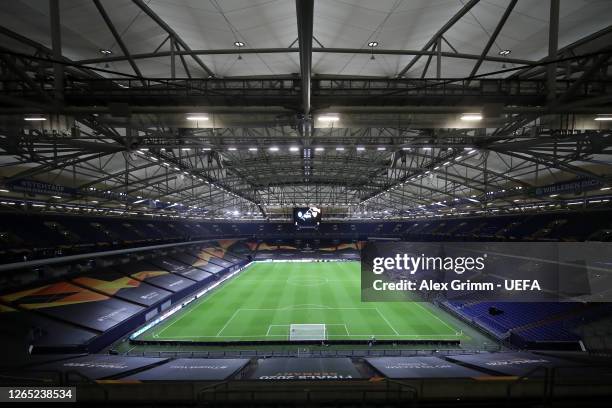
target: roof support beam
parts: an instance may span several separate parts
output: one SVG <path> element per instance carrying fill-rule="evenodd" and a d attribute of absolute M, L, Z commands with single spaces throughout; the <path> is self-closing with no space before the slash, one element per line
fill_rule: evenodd
<path fill-rule="evenodd" d="M 61 33 L 59 0 L 49 0 L 51 38 L 53 57 L 56 61 L 60 61 L 62 58 Z M 55 98 L 59 100 L 63 100 L 64 78 L 63 65 L 58 63 L 53 63 Z"/>
<path fill-rule="evenodd" d="M 488 42 L 483 50 L 479 59 L 478 59 L 469 76 L 472 77 L 476 75 L 481 65 L 491 48 L 495 42 L 498 36 L 505 24 L 508 18 L 512 12 L 518 1 L 519 0 L 511 0 L 510 4 L 509 4 L 497 25 L 490 37 Z"/>
<path fill-rule="evenodd" d="M 31 78 L 28 75 L 25 71 L 22 66 L 18 66 L 14 59 L 7 55 L 0 55 L 0 58 L 4 63 L 11 71 L 25 82 L 31 90 L 36 92 L 43 99 L 52 105 L 54 103 L 53 99 L 47 95 L 41 87 Z M 0 47 L 0 51 L 4 50 L 4 47 Z"/>
<path fill-rule="evenodd" d="M 403 56 L 437 56 L 436 50 L 420 50 L 386 49 L 378 48 L 373 50 L 369 49 L 339 48 L 321 47 L 313 47 L 311 52 L 316 53 L 345 54 L 392 55 Z M 292 53 L 299 52 L 299 48 L 256 48 L 195 50 L 185 51 L 177 51 L 175 55 L 186 56 L 209 55 L 266 54 L 270 54 Z M 536 63 L 535 61 L 499 56 L 485 56 L 484 60 L 489 61 L 531 66 Z M 83 65 L 96 64 L 106 62 L 112 62 L 123 61 L 127 59 L 125 56 L 111 56 L 80 60 L 76 62 Z M 171 56 L 171 51 L 160 51 L 149 53 L 135 54 L 131 55 L 134 60 L 143 59 L 168 57 Z M 441 52 L 442 57 L 474 60 L 478 60 L 482 56 L 475 54 L 454 52 Z"/>
<path fill-rule="evenodd" d="M 312 52 L 313 22 L 314 0 L 296 0 L 296 7 L 299 51 L 300 65 L 300 70 L 302 85 L 302 107 L 304 116 L 307 117 L 310 113 L 311 86 Z"/>
<path fill-rule="evenodd" d="M 107 26 L 111 32 L 115 40 L 128 60 L 129 63 L 135 73 L 138 77 L 142 77 L 142 74 L 137 65 L 136 65 L 120 35 L 113 24 L 101 3 L 100 0 L 93 0 L 94 3 L 105 22 Z"/>
<path fill-rule="evenodd" d="M 543 157 L 533 152 L 529 152 L 526 154 L 512 151 L 500 150 L 493 146 L 487 146 L 486 149 L 491 151 L 495 151 L 503 154 L 524 160 L 543 165 L 576 175 L 582 177 L 595 180 L 605 184 L 609 181 L 607 177 L 596 174 L 584 169 L 550 157 Z"/>
<path fill-rule="evenodd" d="M 426 77 L 433 55 L 429 55 L 427 59 L 427 61 L 424 67 L 423 71 L 421 75 L 421 79 L 423 79 Z"/>
<path fill-rule="evenodd" d="M 550 61 L 554 61 L 557 59 L 558 47 L 559 21 L 560 0 L 550 0 L 549 36 L 548 59 Z M 551 101 L 556 98 L 556 85 L 557 63 L 554 62 L 547 65 L 547 80 L 548 100 Z"/>
<path fill-rule="evenodd" d="M 441 56 L 442 48 L 442 42 L 441 37 L 438 37 L 438 38 L 436 42 L 436 50 L 437 54 L 436 59 L 436 79 L 440 79 L 441 77 L 442 63 L 442 54 Z"/>
<path fill-rule="evenodd" d="M 437 42 L 438 38 L 444 34 L 459 20 L 475 6 L 480 0 L 471 0 L 466 4 L 448 21 L 443 25 L 425 45 L 422 49 L 422 51 L 426 51 L 430 48 Z M 405 75 L 416 63 L 420 59 L 420 55 L 416 55 L 399 73 L 398 76 L 401 77 Z"/>
<path fill-rule="evenodd" d="M 27 47 L 30 47 L 36 50 L 37 52 L 46 56 L 53 56 L 53 50 L 43 45 L 6 28 L 7 27 L 0 26 L 0 34 L 8 37 Z M 76 76 L 84 75 L 85 77 L 96 78 L 103 78 L 100 74 L 85 67 L 80 67 L 79 64 L 63 56 L 59 60 L 65 63 L 65 70 L 71 72 Z"/>
<path fill-rule="evenodd" d="M 192 52 L 191 48 L 187 45 L 169 25 L 164 21 L 151 9 L 141 0 L 133 0 L 134 4 L 135 4 L 146 14 L 152 19 L 170 35 L 171 35 L 180 46 L 189 53 Z M 215 76 L 213 71 L 195 54 L 190 54 L 197 64 L 210 76 Z"/>
<path fill-rule="evenodd" d="M 175 45 L 175 41 L 173 37 L 170 37 L 171 67 L 171 78 L 173 81 L 176 77 L 176 53 L 175 55 L 176 50 Z"/>

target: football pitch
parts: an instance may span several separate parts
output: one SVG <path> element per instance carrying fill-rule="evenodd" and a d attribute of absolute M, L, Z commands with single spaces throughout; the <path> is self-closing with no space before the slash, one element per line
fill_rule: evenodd
<path fill-rule="evenodd" d="M 277 263 L 267 262 L 254 264 L 207 295 L 193 302 L 182 310 L 139 336 L 140 340 L 218 342 L 249 341 L 282 341 L 290 339 L 291 325 L 325 325 L 327 340 L 369 340 L 373 335 L 376 340 L 458 340 L 463 336 L 460 329 L 452 326 L 445 319 L 445 313 L 429 304 L 417 302 L 360 302 L 360 262 L 289 262 Z"/>

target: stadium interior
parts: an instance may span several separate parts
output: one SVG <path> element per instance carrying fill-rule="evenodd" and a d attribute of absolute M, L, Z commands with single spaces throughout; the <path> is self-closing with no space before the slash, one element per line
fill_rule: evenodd
<path fill-rule="evenodd" d="M 9 387 L 74 387 L 77 402 L 90 405 L 187 406 L 500 406 L 602 406 L 612 395 L 612 309 L 605 283 L 612 270 L 612 30 L 612 1 L 550 0 L 17 0 L 0 2 L 0 383 Z M 450 298 L 420 293 L 392 301 L 369 301 L 363 297 L 366 252 L 389 245 L 526 245 L 554 247 L 558 254 L 578 243 L 589 246 L 603 258 L 588 283 L 602 298 L 510 301 L 479 295 Z M 546 262 L 525 257 L 530 269 Z M 520 269 L 518 256 L 507 267 Z M 488 278 L 503 282 L 494 270 Z"/>

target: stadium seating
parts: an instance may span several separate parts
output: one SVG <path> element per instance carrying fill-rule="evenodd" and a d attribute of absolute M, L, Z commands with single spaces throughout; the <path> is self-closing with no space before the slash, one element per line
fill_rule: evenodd
<path fill-rule="evenodd" d="M 338 257 L 358 259 L 362 241 L 374 236 L 398 238 L 411 241 L 532 241 L 605 239 L 612 228 L 609 212 L 598 211 L 582 213 L 563 212 L 529 216 L 507 215 L 492 217 L 421 220 L 417 221 L 378 221 L 323 223 L 318 231 L 295 231 L 291 223 L 257 222 L 199 222 L 155 220 L 134 218 L 82 217 L 54 214 L 28 214 L 0 213 L 0 254 L 4 263 L 74 254 L 192 240 L 218 239 L 213 245 L 195 246 L 176 253 L 143 261 L 138 265 L 141 271 L 164 271 L 201 284 L 209 284 L 214 276 L 225 273 L 235 266 L 253 259 L 309 257 L 328 258 Z M 500 339 L 509 339 L 520 346 L 545 341 L 574 341 L 580 338 L 580 333 L 574 333 L 576 327 L 596 319 L 598 315 L 587 308 L 572 303 L 516 303 L 466 302 L 456 299 L 445 305 L 452 311 L 482 327 Z M 154 286 L 160 291 L 160 301 L 176 294 L 161 283 L 139 278 L 139 272 L 131 273 L 128 264 L 111 273 L 84 271 L 70 282 L 82 288 L 81 294 L 101 293 L 117 301 L 130 302 L 129 297 L 101 290 L 88 278 L 112 281 L 130 275 L 143 288 Z M 35 281 L 42 275 L 36 271 L 24 271 L 19 276 L 3 277 L 3 288 L 19 287 Z M 495 317 L 487 313 L 491 306 L 505 312 Z M 78 330 L 101 330 L 77 323 Z M 51 269 L 44 276 L 53 276 Z M 10 301 L 5 306 L 15 308 Z M 183 294 L 192 289 L 177 291 Z M 265 236 L 265 240 L 255 239 Z"/>
<path fill-rule="evenodd" d="M 203 221 L 197 222 L 174 220 L 170 221 L 133 218 L 96 217 L 53 214 L 0 213 L 0 253 L 3 263 L 49 257 L 182 241 L 224 238 L 252 238 L 265 236 L 268 244 L 295 245 L 295 240 L 303 240 L 313 246 L 362 241 L 374 236 L 396 238 L 411 241 L 552 241 L 608 240 L 611 236 L 612 220 L 608 211 L 583 212 L 564 212 L 526 216 L 510 215 L 423 220 L 415 221 L 374 221 L 323 223 L 319 230 L 296 231 L 291 223 L 226 221 L 220 222 Z"/>
<path fill-rule="evenodd" d="M 553 343 L 558 342 L 575 342 L 581 339 L 576 327 L 605 315 L 601 304 L 588 304 L 565 302 L 476 302 L 467 303 L 455 301 L 448 301 L 444 304 L 449 310 L 484 329 L 500 339 L 508 339 L 515 345 L 526 347 L 543 342 Z M 489 313 L 495 309 L 498 313 Z"/>
<path fill-rule="evenodd" d="M 91 268 L 74 275 L 45 280 L 31 279 L 29 284 L 19 285 L 19 289 L 10 289 L 5 286 L 0 294 L 0 323 L 15 330 L 0 332 L 0 339 L 4 347 L 15 347 L 7 353 L 22 357 L 24 345 L 32 348 L 38 352 L 95 352 L 158 315 L 190 294 L 214 283 L 219 277 L 248 263 L 248 257 L 240 254 L 244 249 L 244 243 L 236 240 L 224 240 L 184 247 L 175 256 L 178 260 L 143 252 L 139 256 L 142 260 L 131 260 L 126 263 L 124 258 L 109 259 L 110 266 Z M 208 263 L 217 265 L 214 273 L 180 261 L 179 254 L 191 254 L 189 259 L 199 259 L 204 265 Z M 112 227 L 119 228 L 120 222 Z M 24 270 L 18 274 L 27 274 Z M 236 252 L 231 251 L 235 245 Z"/>

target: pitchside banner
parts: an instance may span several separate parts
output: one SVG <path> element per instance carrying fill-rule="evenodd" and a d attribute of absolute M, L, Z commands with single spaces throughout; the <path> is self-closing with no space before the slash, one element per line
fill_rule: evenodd
<path fill-rule="evenodd" d="M 612 302 L 612 243 L 588 242 L 573 243 L 557 242 L 512 242 L 467 243 L 451 242 L 428 243 L 388 242 L 381 243 L 371 242 L 362 251 L 361 278 L 361 296 L 363 302 L 397 301 L 424 301 L 445 300 L 462 302 L 481 301 L 493 301 Z"/>

